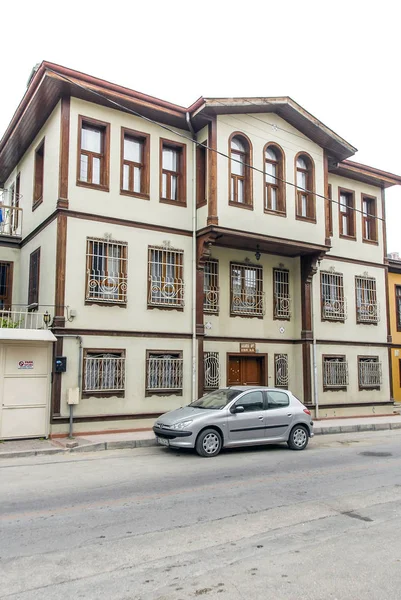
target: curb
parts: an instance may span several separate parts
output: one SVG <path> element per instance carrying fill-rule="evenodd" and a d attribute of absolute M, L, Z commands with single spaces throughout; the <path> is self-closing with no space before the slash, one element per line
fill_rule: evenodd
<path fill-rule="evenodd" d="M 4 452 L 0 452 L 0 459 L 15 458 L 22 458 L 35 456 L 62 455 L 120 449 L 131 449 L 145 447 L 156 447 L 157 443 L 155 438 L 138 440 L 126 440 L 103 442 L 98 442 L 87 444 L 73 448 L 51 448 Z M 401 422 L 395 423 L 383 423 L 371 424 L 349 425 L 326 427 L 321 427 L 315 426 L 314 435 L 327 435 L 332 434 L 392 430 L 401 429 Z"/>

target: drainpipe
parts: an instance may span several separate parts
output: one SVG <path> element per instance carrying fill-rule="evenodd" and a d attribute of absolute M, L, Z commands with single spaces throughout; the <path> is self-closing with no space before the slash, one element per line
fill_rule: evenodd
<path fill-rule="evenodd" d="M 313 376 L 313 394 L 315 409 L 315 418 L 318 419 L 319 417 L 319 410 L 318 387 L 317 360 L 316 353 L 316 325 L 315 320 L 314 297 L 314 281 L 316 277 L 313 275 L 311 283 L 311 304 L 313 336 L 312 347 L 312 354 Z"/>
<path fill-rule="evenodd" d="M 196 143 L 193 143 L 192 146 L 192 207 L 192 401 L 196 400 L 197 396 L 197 363 L 196 359 L 197 351 L 196 324 L 196 291 L 197 269 L 196 259 L 197 249 L 196 239 L 197 227 L 196 194 Z M 197 141 L 195 131 L 192 124 L 189 112 L 186 112 L 186 120 L 194 141 L 195 142 Z"/>
<path fill-rule="evenodd" d="M 66 334 L 61 334 L 56 337 L 68 338 L 72 338 L 76 339 L 79 344 L 78 372 L 78 376 L 77 380 L 79 393 L 80 395 L 82 380 L 82 338 L 80 335 Z M 73 406 L 71 403 L 69 406 L 69 433 L 68 437 L 71 438 L 73 437 Z"/>

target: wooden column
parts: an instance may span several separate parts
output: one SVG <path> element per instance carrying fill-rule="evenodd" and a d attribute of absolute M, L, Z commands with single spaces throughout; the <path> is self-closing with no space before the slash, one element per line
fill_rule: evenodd
<path fill-rule="evenodd" d="M 63 97 L 61 100 L 61 111 L 60 134 L 60 145 L 59 168 L 59 193 L 57 203 L 57 208 L 68 208 L 69 204 L 68 197 L 68 183 L 69 161 L 69 150 L 70 128 L 70 97 Z"/>
<path fill-rule="evenodd" d="M 217 200 L 217 160 L 218 156 L 216 151 L 208 150 L 208 210 L 207 225 L 218 225 Z M 208 144 L 210 148 L 217 150 L 217 120 L 214 116 L 208 126 Z"/>

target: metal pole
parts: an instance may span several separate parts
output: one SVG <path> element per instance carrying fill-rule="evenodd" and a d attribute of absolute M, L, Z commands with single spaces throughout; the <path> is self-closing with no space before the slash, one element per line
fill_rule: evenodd
<path fill-rule="evenodd" d="M 316 354 L 316 326 L 315 321 L 314 298 L 314 282 L 315 276 L 313 275 L 311 283 L 311 299 L 312 321 L 313 334 L 312 351 L 313 379 L 313 394 L 315 409 L 315 418 L 318 419 L 319 417 L 319 409 L 318 386 L 317 359 Z"/>

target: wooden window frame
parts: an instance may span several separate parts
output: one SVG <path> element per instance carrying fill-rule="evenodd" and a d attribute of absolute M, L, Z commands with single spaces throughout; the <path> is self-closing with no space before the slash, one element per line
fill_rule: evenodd
<path fill-rule="evenodd" d="M 86 240 L 86 265 L 85 288 L 85 305 L 90 305 L 94 304 L 104 306 L 115 306 L 123 308 L 127 307 L 127 288 L 128 282 L 127 278 L 128 256 L 128 243 L 114 240 L 88 237 Z M 114 301 L 93 297 L 89 297 L 89 273 L 92 269 L 93 259 L 94 258 L 93 247 L 94 243 L 99 243 L 105 245 L 107 252 L 110 245 L 118 245 L 121 249 L 121 255 L 118 259 L 120 268 L 121 277 L 119 277 L 123 291 L 118 291 L 119 299 Z M 106 279 L 110 276 L 105 274 L 104 277 Z M 108 258 L 108 254 L 107 256 L 102 256 L 102 258 Z M 92 252 L 89 251 L 92 247 Z"/>
<path fill-rule="evenodd" d="M 269 142 L 264 145 L 263 152 L 264 176 L 264 213 L 279 216 L 286 217 L 286 196 L 285 173 L 285 154 L 281 146 L 274 142 Z M 274 164 L 273 163 L 277 165 L 277 181 L 276 185 L 268 183 L 266 183 L 266 163 Z M 271 196 L 271 189 L 273 188 L 277 189 L 277 204 L 278 208 L 275 210 L 267 207 Z M 266 150 L 272 148 L 278 157 L 278 161 L 272 161 L 266 158 Z"/>
<path fill-rule="evenodd" d="M 378 238 L 377 215 L 377 197 L 363 193 L 361 195 L 361 207 L 362 215 L 361 213 L 362 225 L 362 241 L 369 244 L 378 245 Z M 364 211 L 364 203 L 365 199 L 372 203 L 374 207 L 374 211 L 367 216 L 365 216 Z M 369 222 L 374 235 L 374 237 L 370 238 L 365 238 L 365 226 L 366 222 Z"/>
<path fill-rule="evenodd" d="M 313 223 L 317 223 L 316 214 L 315 178 L 315 164 L 313 158 L 307 152 L 301 151 L 295 156 L 294 163 L 294 175 L 296 199 L 295 204 L 295 216 L 297 220 Z M 297 162 L 299 158 L 306 159 L 306 163 L 309 165 L 307 171 L 307 184 L 306 189 L 309 191 L 306 193 L 297 186 L 298 181 L 297 174 L 302 169 L 298 169 Z M 302 201 L 300 196 L 307 195 L 307 205 L 308 207 L 307 212 L 310 216 L 302 216 L 301 205 Z"/>
<path fill-rule="evenodd" d="M 125 398 L 126 388 L 126 370 L 124 376 L 124 390 L 115 392 L 115 393 L 108 391 L 90 391 L 88 392 L 84 389 L 85 385 L 85 360 L 88 355 L 95 354 L 120 354 L 122 358 L 126 359 L 126 349 L 102 348 L 83 348 L 82 367 L 82 388 L 81 397 L 84 398 L 94 397 L 99 398 L 109 398 L 114 397 L 121 398 Z"/>
<path fill-rule="evenodd" d="M 320 271 L 320 294 L 321 316 L 321 321 L 334 322 L 345 323 L 347 317 L 346 304 L 346 299 L 344 291 L 344 274 L 334 271 Z M 336 277 L 339 285 L 335 284 L 336 288 L 338 291 L 338 298 L 333 301 L 339 303 L 339 310 L 340 314 L 338 318 L 334 317 L 330 318 L 326 316 L 324 308 L 323 281 L 324 276 L 329 276 Z M 328 285 L 332 285 L 329 282 Z M 342 302 L 342 308 L 340 307 Z"/>
<path fill-rule="evenodd" d="M 184 370 L 182 362 L 182 386 L 181 390 L 173 390 L 169 389 L 163 390 L 155 390 L 147 387 L 148 368 L 148 361 L 151 355 L 177 355 L 176 358 L 183 361 L 183 350 L 170 350 L 146 349 L 145 372 L 145 397 L 156 396 L 183 396 L 184 374 Z"/>
<path fill-rule="evenodd" d="M 219 269 L 219 261 L 216 259 L 209 259 L 205 261 L 203 273 L 203 310 L 204 314 L 211 314 L 218 315 L 219 313 L 220 306 Z M 213 288 L 214 288 L 210 293 L 214 294 L 214 298 L 213 295 L 210 303 L 211 307 L 215 306 L 215 308 L 207 308 L 207 295 L 205 287 L 205 269 L 207 264 L 211 264 L 215 265 L 215 272 L 211 274 L 216 284 Z"/>
<path fill-rule="evenodd" d="M 251 141 L 242 131 L 236 131 L 230 135 L 228 143 L 229 164 L 228 179 L 228 193 L 229 205 L 235 207 L 249 210 L 253 210 L 253 169 L 251 168 L 253 163 L 253 150 Z M 232 140 L 236 137 L 242 139 L 242 141 L 247 147 L 245 154 L 244 164 L 249 166 L 244 166 L 244 177 L 232 173 L 232 156 L 233 152 L 231 146 Z M 237 180 L 244 180 L 244 202 L 242 203 L 231 199 L 231 182 L 234 177 L 234 198 L 237 193 Z M 240 154 L 240 153 L 234 150 L 234 154 Z"/>
<path fill-rule="evenodd" d="M 78 122 L 77 157 L 77 162 L 76 185 L 86 188 L 109 192 L 110 164 L 110 123 L 102 121 L 81 115 L 78 115 Z M 87 151 L 81 149 L 81 137 L 82 129 L 86 124 L 94 128 L 102 131 L 102 151 L 100 154 Z M 100 158 L 100 184 L 80 180 L 81 154 L 88 156 L 88 180 L 92 170 L 90 158 Z"/>
<path fill-rule="evenodd" d="M 35 149 L 34 162 L 34 173 L 33 190 L 33 194 L 32 211 L 36 210 L 36 209 L 43 201 L 44 183 L 44 179 L 45 137 L 44 137 Z"/>
<path fill-rule="evenodd" d="M 181 143 L 168 139 L 160 138 L 159 165 L 160 163 L 159 198 L 160 203 L 168 204 L 176 206 L 187 207 L 187 177 L 186 173 L 187 169 L 187 148 L 186 144 Z M 162 197 L 163 185 L 163 175 L 164 174 L 177 176 L 178 181 L 177 188 L 177 200 Z M 163 148 L 168 148 L 176 150 L 179 154 L 178 163 L 179 161 L 179 170 L 174 172 L 163 168 Z M 169 187 L 169 182 L 167 185 L 167 190 Z"/>
<path fill-rule="evenodd" d="M 153 246 L 148 246 L 148 274 L 147 297 L 147 309 L 173 310 L 184 311 L 184 293 L 185 289 L 184 270 L 184 250 L 174 248 Z M 159 302 L 151 303 L 152 293 L 152 276 L 151 267 L 152 263 L 151 258 L 154 251 L 158 252 L 169 253 L 175 253 L 174 272 L 174 283 L 170 285 L 177 287 L 177 297 L 180 301 L 176 303 L 170 303 L 166 301 L 165 303 Z M 161 281 L 167 280 L 167 268 L 166 270 L 167 262 L 162 262 L 162 274 Z M 182 277 L 177 277 L 181 273 Z"/>
<path fill-rule="evenodd" d="M 345 239 L 356 241 L 356 218 L 355 191 L 347 188 L 339 187 L 338 190 L 338 203 L 339 225 L 339 237 Z M 342 216 L 347 213 L 348 224 L 350 229 L 352 229 L 352 234 L 344 234 L 342 226 Z M 347 198 L 347 209 L 346 213 L 341 210 L 341 196 L 346 194 Z M 351 209 L 348 205 L 348 198 L 352 198 L 352 206 Z"/>
<path fill-rule="evenodd" d="M 332 191 L 332 184 L 329 183 L 327 192 L 328 194 L 328 201 L 327 199 L 328 204 L 327 205 L 328 209 L 327 214 L 328 212 L 328 236 L 331 237 L 333 236 L 333 212 Z"/>
<path fill-rule="evenodd" d="M 381 384 L 373 386 L 370 386 L 362 385 L 360 379 L 360 372 L 359 367 L 361 360 L 365 360 L 369 359 L 370 360 L 374 359 L 376 360 L 372 361 L 380 364 L 379 356 L 377 355 L 371 356 L 373 355 L 358 355 L 357 358 L 357 362 L 358 384 L 358 389 L 359 391 L 363 391 L 380 390 L 381 388 Z"/>
<path fill-rule="evenodd" d="M 197 144 L 196 151 L 196 208 L 199 209 L 207 204 L 207 162 L 208 164 L 207 150 L 208 140 L 205 140 L 204 142 Z"/>
<path fill-rule="evenodd" d="M 347 385 L 335 387 L 333 386 L 329 386 L 325 385 L 324 380 L 324 367 L 326 359 L 343 359 L 339 362 L 345 362 L 347 365 L 347 375 L 349 380 L 349 372 L 348 363 L 346 355 L 330 354 L 322 354 L 322 381 L 323 391 L 337 392 L 338 391 L 346 391 L 349 385 L 349 381 Z"/>
<path fill-rule="evenodd" d="M 40 266 L 41 248 L 39 247 L 34 251 L 30 254 L 29 265 L 28 288 L 28 305 L 32 307 L 28 309 L 31 311 L 37 310 L 39 303 L 40 279 Z M 34 281 L 35 273 L 33 272 L 35 259 L 37 263 L 36 270 L 36 289 L 34 286 Z"/>
<path fill-rule="evenodd" d="M 372 325 L 377 326 L 379 322 L 379 315 L 380 317 L 378 297 L 377 281 L 376 277 L 372 277 L 363 275 L 355 275 L 354 281 L 355 289 L 355 305 L 356 323 L 359 325 Z M 361 319 L 360 313 L 363 311 L 359 310 L 358 312 L 358 289 L 357 282 L 358 278 L 360 281 L 364 280 L 366 284 L 369 281 L 374 282 L 374 284 L 370 290 L 366 285 L 364 289 L 366 295 L 374 292 L 375 296 L 375 303 L 371 303 L 376 307 L 376 318 L 368 319 Z"/>
<path fill-rule="evenodd" d="M 397 332 L 401 332 L 401 285 L 395 285 L 394 287 L 395 299 L 396 323 Z M 400 310 L 398 310 L 398 299 L 399 297 L 400 306 Z"/>
<path fill-rule="evenodd" d="M 253 318 L 262 319 L 264 318 L 265 304 L 263 282 L 264 273 L 263 272 L 263 266 L 250 263 L 243 263 L 232 261 L 230 264 L 230 269 L 229 274 L 230 280 L 230 317 Z M 253 269 L 256 273 L 260 272 L 260 277 L 255 277 L 256 287 L 256 298 L 260 297 L 262 304 L 262 308 L 260 312 L 255 313 L 237 312 L 233 311 L 233 299 L 234 295 L 233 282 L 233 268 L 237 268 L 241 268 L 241 295 L 243 295 L 244 290 L 246 290 L 244 283 L 244 273 L 245 269 Z"/>
<path fill-rule="evenodd" d="M 150 135 L 146 133 L 123 127 L 121 127 L 121 153 L 120 158 L 121 162 L 120 169 L 120 194 L 123 195 L 149 200 L 150 198 Z M 138 163 L 124 159 L 124 142 L 126 138 L 140 142 L 143 146 L 142 163 Z M 123 189 L 124 173 L 124 165 L 129 166 L 129 180 L 130 188 L 133 188 L 133 171 L 135 167 L 139 168 L 141 171 L 141 192 L 136 192 L 132 189 Z"/>
<path fill-rule="evenodd" d="M 290 282 L 290 273 L 289 269 L 276 267 L 278 268 L 273 268 L 273 316 L 273 320 L 287 321 L 291 321 L 291 305 Z M 283 287 L 287 287 L 288 292 L 286 296 L 281 299 L 284 300 L 288 300 L 288 308 L 287 315 L 276 316 L 277 312 L 276 309 L 277 303 L 279 299 L 276 293 L 276 283 L 279 284 L 281 283 Z M 287 275 L 287 281 L 283 282 L 277 281 L 276 278 L 279 273 Z M 284 309 L 281 310 L 284 312 Z"/>
<path fill-rule="evenodd" d="M 6 261 L 0 260 L 0 267 L 6 267 L 6 284 L 5 282 L 6 293 L 2 298 L 4 305 L 0 310 L 11 310 L 12 306 L 13 279 L 14 263 L 10 261 Z"/>

